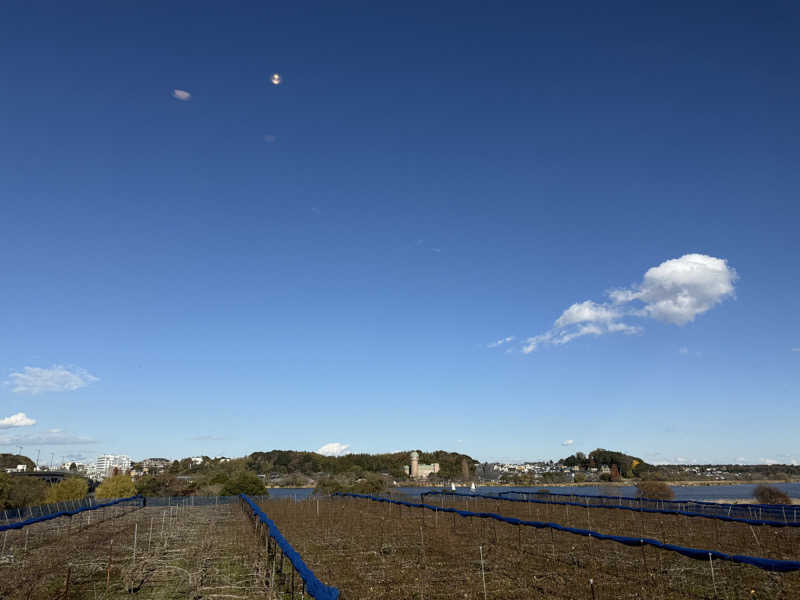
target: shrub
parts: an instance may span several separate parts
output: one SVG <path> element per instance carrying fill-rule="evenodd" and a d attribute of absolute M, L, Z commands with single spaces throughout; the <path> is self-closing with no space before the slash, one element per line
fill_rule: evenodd
<path fill-rule="evenodd" d="M 641 481 L 636 486 L 637 489 L 636 496 L 642 498 L 665 500 L 669 500 L 674 498 L 674 492 L 672 488 L 664 482 L 658 481 Z"/>
<path fill-rule="evenodd" d="M 610 482 L 612 479 L 612 477 L 610 473 L 601 473 L 599 477 L 600 481 L 606 482 Z"/>
<path fill-rule="evenodd" d="M 385 492 L 387 487 L 386 480 L 378 476 L 371 476 L 366 478 L 348 482 L 333 478 L 327 478 L 319 480 L 314 490 L 314 494 L 328 495 L 337 492 L 356 493 L 374 495 L 379 495 Z"/>
<path fill-rule="evenodd" d="M 72 500 L 79 500 L 84 498 L 88 492 L 88 483 L 84 478 L 78 477 L 68 477 L 60 482 L 51 486 L 47 491 L 45 501 L 47 503 L 53 503 Z"/>
<path fill-rule="evenodd" d="M 754 497 L 762 504 L 791 504 L 791 501 L 788 495 L 776 488 L 768 485 L 760 484 L 754 489 Z"/>
<path fill-rule="evenodd" d="M 225 483 L 222 488 L 222 494 L 230 496 L 242 494 L 257 496 L 267 495 L 268 493 L 265 485 L 255 472 L 242 470 L 235 473 Z"/>
<path fill-rule="evenodd" d="M 130 476 L 117 474 L 107 478 L 97 487 L 95 494 L 97 499 L 113 499 L 130 497 L 136 495 L 136 489 Z"/>
<path fill-rule="evenodd" d="M 20 508 L 42 504 L 44 501 L 47 489 L 47 484 L 43 481 L 37 478 L 11 475 L 8 480 L 9 487 L 6 493 L 5 508 Z"/>

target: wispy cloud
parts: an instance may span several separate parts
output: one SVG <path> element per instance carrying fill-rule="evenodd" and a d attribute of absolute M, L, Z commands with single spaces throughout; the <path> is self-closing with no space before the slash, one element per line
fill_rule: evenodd
<path fill-rule="evenodd" d="M 20 412 L 0 420 L 0 429 L 7 429 L 21 427 L 31 426 L 35 424 L 36 420 L 27 417 L 25 413 Z"/>
<path fill-rule="evenodd" d="M 682 354 L 688 354 L 689 351 L 687 347 L 684 346 L 679 349 L 679 353 Z"/>
<path fill-rule="evenodd" d="M 224 436 L 206 435 L 200 435 L 196 436 L 187 438 L 188 440 L 193 441 L 224 441 L 230 439 Z"/>
<path fill-rule="evenodd" d="M 55 365 L 49 368 L 43 368 L 26 366 L 21 372 L 12 372 L 5 384 L 12 386 L 12 391 L 16 393 L 22 393 L 34 395 L 47 392 L 56 392 L 75 391 L 100 380 L 84 369 Z"/>
<path fill-rule="evenodd" d="M 327 456 L 340 456 L 346 453 L 346 452 L 350 447 L 350 445 L 340 443 L 336 442 L 332 442 L 324 445 L 318 449 L 317 448 L 317 453 Z"/>
<path fill-rule="evenodd" d="M 173 89 L 171 93 L 172 97 L 178 100 L 183 101 L 189 101 L 192 97 L 191 93 L 185 90 L 177 89 Z"/>
<path fill-rule="evenodd" d="M 65 431 L 61 429 L 50 429 L 43 432 L 38 432 L 12 436 L 8 435 L 0 435 L 0 445 L 8 445 L 12 446 L 17 445 L 25 446 L 32 445 L 70 445 L 93 444 L 97 441 L 89 437 L 79 436 Z"/>
<path fill-rule="evenodd" d="M 568 440 L 564 440 L 561 444 L 563 446 L 570 446 L 574 444 L 574 440 L 570 439 L 566 439 Z"/>
<path fill-rule="evenodd" d="M 513 336 L 507 336 L 509 337 L 502 338 L 496 341 L 492 342 L 487 345 L 488 348 L 492 348 L 500 346 L 507 343 L 511 342 L 516 338 Z"/>
<path fill-rule="evenodd" d="M 631 324 L 629 318 L 650 318 L 677 325 L 685 325 L 734 294 L 734 283 L 738 278 L 736 271 L 727 265 L 727 260 L 700 254 L 688 254 L 679 258 L 666 261 L 646 272 L 641 283 L 627 288 L 616 289 L 608 292 L 609 300 L 604 302 L 589 300 L 571 305 L 556 320 L 551 329 L 541 334 L 526 339 L 522 348 L 523 353 L 529 354 L 544 345 L 561 345 L 583 336 L 599 336 L 611 333 L 638 334 L 644 329 L 639 325 Z"/>
<path fill-rule="evenodd" d="M 266 143 L 272 143 L 276 142 L 277 138 L 275 135 L 268 134 L 263 136 L 265 137 L 263 138 Z"/>
<path fill-rule="evenodd" d="M 792 352 L 800 352 L 800 347 L 794 347 L 796 348 L 792 348 Z"/>

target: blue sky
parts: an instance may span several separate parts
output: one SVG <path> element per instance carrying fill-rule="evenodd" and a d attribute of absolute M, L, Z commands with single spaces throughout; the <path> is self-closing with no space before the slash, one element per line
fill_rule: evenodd
<path fill-rule="evenodd" d="M 601 446 L 629 451 L 654 462 L 800 461 L 800 337 L 798 256 L 800 10 L 794 2 L 674 4 L 654 8 L 635 3 L 580 3 L 563 9 L 550 4 L 306 3 L 293 8 L 262 3 L 80 3 L 10 2 L 0 8 L 0 203 L 0 266 L 0 449 L 56 459 L 120 451 L 135 456 L 237 455 L 275 448 L 316 449 L 332 442 L 362 452 L 445 448 L 490 461 L 553 458 Z"/>

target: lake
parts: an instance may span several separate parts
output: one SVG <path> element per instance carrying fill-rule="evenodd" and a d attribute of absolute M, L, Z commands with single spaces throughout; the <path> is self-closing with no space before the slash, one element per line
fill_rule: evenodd
<path fill-rule="evenodd" d="M 738 484 L 734 485 L 716 485 L 700 486 L 672 485 L 676 500 L 710 500 L 723 499 L 732 501 L 752 498 L 756 484 Z M 513 487 L 499 486 L 478 486 L 478 493 L 487 494 L 495 494 L 499 492 L 517 491 L 534 492 L 541 489 L 547 489 L 554 493 L 584 495 L 610 495 L 628 497 L 635 496 L 636 488 L 632 486 L 613 486 L 613 492 L 608 492 L 612 487 L 582 486 L 554 486 L 550 487 L 543 485 L 530 487 L 518 486 Z M 273 498 L 295 497 L 300 500 L 312 494 L 313 490 L 309 488 L 272 488 L 268 491 Z M 411 496 L 416 496 L 427 491 L 447 489 L 439 487 L 399 487 L 392 490 Z M 800 498 L 800 483 L 770 484 L 784 492 L 793 498 Z M 457 487 L 458 493 L 469 493 L 469 487 Z"/>

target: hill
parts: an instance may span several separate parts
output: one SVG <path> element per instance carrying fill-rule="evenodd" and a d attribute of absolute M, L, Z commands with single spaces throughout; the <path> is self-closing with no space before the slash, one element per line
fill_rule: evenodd
<path fill-rule="evenodd" d="M 28 470 L 33 470 L 35 467 L 35 463 L 29 458 L 23 455 L 4 453 L 0 453 L 0 469 L 4 471 L 6 469 L 15 469 L 18 465 L 25 464 Z"/>

